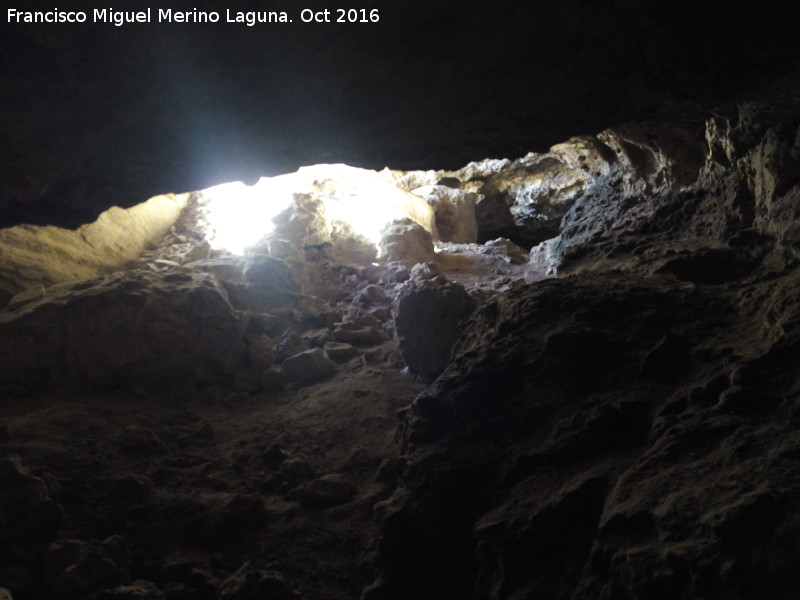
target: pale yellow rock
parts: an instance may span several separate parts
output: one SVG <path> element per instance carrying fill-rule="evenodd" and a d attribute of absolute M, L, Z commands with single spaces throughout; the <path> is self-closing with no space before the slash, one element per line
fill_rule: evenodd
<path fill-rule="evenodd" d="M 40 285 L 47 287 L 57 283 L 90 278 L 123 266 L 129 261 L 138 257 L 148 247 L 160 241 L 177 219 L 189 198 L 188 194 L 156 196 L 130 209 L 114 207 L 101 214 L 94 223 L 84 225 L 74 231 L 56 227 L 23 225 L 0 230 L 0 297 L 10 297 L 33 288 L 34 294 Z"/>

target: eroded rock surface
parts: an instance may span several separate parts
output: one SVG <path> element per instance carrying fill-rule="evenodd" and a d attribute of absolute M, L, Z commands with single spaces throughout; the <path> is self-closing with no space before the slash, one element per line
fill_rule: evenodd
<path fill-rule="evenodd" d="M 451 349 L 460 332 L 459 323 L 468 316 L 474 307 L 474 301 L 460 284 L 447 281 L 442 275 L 430 279 L 414 278 L 402 287 L 393 305 L 394 333 L 398 349 L 404 361 L 412 371 L 427 380 L 432 380 L 443 370 L 449 361 Z"/>
<path fill-rule="evenodd" d="M 630 127 L 601 136 L 617 157 L 598 173 L 564 216 L 560 233 L 546 252 L 560 278 L 502 292 L 481 305 L 466 325 L 445 371 L 404 415 L 400 433 L 406 464 L 393 496 L 378 506 L 382 536 L 377 555 L 383 572 L 370 593 L 389 598 L 501 598 L 548 597 L 638 599 L 795 597 L 800 581 L 791 565 L 800 533 L 796 518 L 800 485 L 795 466 L 798 445 L 795 348 L 800 341 L 791 315 L 798 309 L 795 222 L 786 208 L 797 203 L 800 186 L 797 105 L 792 98 L 779 105 L 741 106 L 731 117 L 710 119 L 705 133 L 690 134 L 691 128 Z"/>
<path fill-rule="evenodd" d="M 795 599 L 798 595 L 800 408 L 797 403 L 800 296 L 797 206 L 800 199 L 800 103 L 789 98 L 722 109 L 704 120 L 631 124 L 559 144 L 545 154 L 473 163 L 457 171 L 382 172 L 374 179 L 403 193 L 429 186 L 443 199 L 472 197 L 477 231 L 503 233 L 478 243 L 457 243 L 411 219 L 387 230 L 385 259 L 356 251 L 358 232 L 332 228 L 319 203 L 336 182 L 305 175 L 311 187 L 278 222 L 278 231 L 240 256 L 213 248 L 196 227 L 204 215 L 195 195 L 164 238 L 112 273 L 76 274 L 18 298 L 0 311 L 0 479 L 0 528 L 11 541 L 0 548 L 0 583 L 21 600 L 174 599 L 281 597 L 447 600 L 543 598 L 642 600 L 757 598 Z M 437 213 L 452 230 L 473 225 L 449 209 Z M 436 207 L 415 196 L 431 217 Z"/>

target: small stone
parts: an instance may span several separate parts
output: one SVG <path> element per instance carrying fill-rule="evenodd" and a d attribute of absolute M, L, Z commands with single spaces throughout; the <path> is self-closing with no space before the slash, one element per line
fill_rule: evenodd
<path fill-rule="evenodd" d="M 512 264 L 524 264 L 528 262 L 530 258 L 529 252 L 505 238 L 497 238 L 497 239 L 486 242 L 481 250 L 481 253 L 492 256 L 499 256 L 504 262 Z"/>
<path fill-rule="evenodd" d="M 417 280 L 421 281 L 425 280 L 429 280 L 439 276 L 443 273 L 440 268 L 435 262 L 429 262 L 425 263 L 419 263 L 413 266 L 409 277 L 413 280 Z"/>
<path fill-rule="evenodd" d="M 331 332 L 327 329 L 319 329 L 306 332 L 302 336 L 303 341 L 311 347 L 321 347 L 332 340 Z"/>
<path fill-rule="evenodd" d="M 308 383 L 312 383 L 332 377 L 336 371 L 335 365 L 326 357 L 324 351 L 318 348 L 305 351 L 288 358 L 283 362 L 282 367 L 287 380 L 301 384 Z"/>
<path fill-rule="evenodd" d="M 362 326 L 352 322 L 340 323 L 333 332 L 333 338 L 338 342 L 365 345 L 379 344 L 389 338 L 385 332 L 374 326 Z"/>
<path fill-rule="evenodd" d="M 368 285 L 357 295 L 356 300 L 358 303 L 364 306 L 388 302 L 389 300 L 383 288 L 377 285 Z"/>
<path fill-rule="evenodd" d="M 340 342 L 329 342 L 324 345 L 324 350 L 327 356 L 332 360 L 336 362 L 344 362 L 358 355 L 359 352 L 356 348 L 349 344 Z"/>

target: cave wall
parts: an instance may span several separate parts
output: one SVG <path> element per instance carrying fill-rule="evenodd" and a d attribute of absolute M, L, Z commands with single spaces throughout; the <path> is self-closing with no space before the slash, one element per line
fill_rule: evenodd
<path fill-rule="evenodd" d="M 252 182 L 261 176 L 292 171 L 302 164 L 341 162 L 370 168 L 451 169 L 488 156 L 513 158 L 545 149 L 570 137 L 661 114 L 685 114 L 766 93 L 773 94 L 796 88 L 800 61 L 791 18 L 792 2 L 777 0 L 723 8 L 691 2 L 625 1 L 596 4 L 574 0 L 549 0 L 533 3 L 373 2 L 381 21 L 368 24 L 293 24 L 251 27 L 224 24 L 34 25 L 0 22 L 3 90 L 0 123 L 3 139 L 0 226 L 24 222 L 75 227 L 91 221 L 109 205 L 130 206 L 160 193 L 189 191 L 236 179 Z M 265 8 L 243 0 L 225 6 L 233 11 Z M 224 10 L 209 0 L 193 4 L 199 10 Z M 81 9 L 106 8 L 104 2 L 86 0 Z M 29 2 L 25 9 L 53 9 L 47 2 Z M 133 0 L 124 9 L 143 8 L 148 4 Z M 325 8 L 322 2 L 310 2 L 309 8 Z"/>
<path fill-rule="evenodd" d="M 559 277 L 502 294 L 483 304 L 471 317 L 443 375 L 402 414 L 398 437 L 402 469 L 394 495 L 376 508 L 382 530 L 377 556 L 381 574 L 367 598 L 478 598 L 491 600 L 541 597 L 625 599 L 796 597 L 800 584 L 794 562 L 798 549 L 798 448 L 797 279 L 796 205 L 800 197 L 800 122 L 796 97 L 777 102 L 743 105 L 729 115 L 711 118 L 702 126 L 639 125 L 601 134 L 616 156 L 615 166 L 595 180 L 567 213 L 551 249 Z"/>

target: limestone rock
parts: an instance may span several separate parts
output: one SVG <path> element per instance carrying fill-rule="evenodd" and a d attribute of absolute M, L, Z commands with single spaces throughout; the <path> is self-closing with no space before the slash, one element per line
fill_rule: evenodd
<path fill-rule="evenodd" d="M 504 238 L 499 238 L 485 243 L 481 249 L 481 252 L 494 257 L 498 257 L 506 263 L 515 264 L 524 264 L 530 261 L 530 254 L 523 248 Z"/>
<path fill-rule="evenodd" d="M 113 207 L 101 214 L 96 221 L 73 231 L 50 226 L 40 227 L 25 225 L 0 230 L 0 246 L 4 255 L 0 267 L 0 306 L 4 305 L 10 297 L 34 285 L 50 286 L 56 284 L 99 276 L 112 268 L 120 268 L 140 255 L 148 246 L 158 242 L 175 222 L 188 201 L 189 194 L 158 196 L 129 209 Z"/>
<path fill-rule="evenodd" d="M 394 221 L 383 229 L 379 246 L 381 258 L 389 263 L 398 262 L 403 264 L 410 268 L 416 263 L 433 261 L 435 257 L 433 239 L 429 232 L 409 219 L 403 219 Z"/>
<path fill-rule="evenodd" d="M 476 243 L 478 236 L 478 226 L 475 214 L 475 205 L 482 198 L 477 194 L 443 185 L 431 185 L 414 189 L 412 193 L 425 198 L 435 211 L 438 236 L 441 241 L 456 243 Z"/>
<path fill-rule="evenodd" d="M 332 360 L 336 362 L 344 362 L 358 355 L 358 349 L 349 344 L 340 342 L 327 342 L 324 347 L 325 354 Z"/>
<path fill-rule="evenodd" d="M 308 349 L 307 345 L 298 331 L 292 328 L 288 328 L 282 335 L 276 347 L 277 354 L 276 358 L 277 362 L 282 362 L 287 358 Z"/>
<path fill-rule="evenodd" d="M 43 481 L 32 474 L 23 464 L 19 456 L 11 455 L 0 460 L 0 538 L 16 542 L 49 534 L 60 526 L 62 519 L 62 508 L 50 498 L 48 491 Z"/>
<path fill-rule="evenodd" d="M 234 373 L 243 365 L 246 350 L 243 338 L 243 324 L 228 302 L 226 293 L 212 276 L 200 273 L 184 273 L 178 279 L 141 271 L 61 286 L 42 300 L 12 312 L 0 313 L 0 378 L 10 381 L 27 379 L 84 381 L 103 386 L 176 380 L 187 377 L 208 380 L 225 373 Z"/>
<path fill-rule="evenodd" d="M 248 561 L 243 564 L 236 572 L 222 582 L 217 594 L 218 600 L 258 600 L 262 599 L 279 600 L 299 600 L 300 596 L 289 587 L 283 575 L 278 571 L 258 568 L 252 563 Z"/>
<path fill-rule="evenodd" d="M 500 237 L 507 237 L 528 247 L 557 235 L 561 218 L 584 191 L 593 177 L 579 166 L 566 165 L 557 155 L 532 153 L 488 177 L 480 192 L 485 196 L 476 207 L 479 230 L 479 241 Z"/>
<path fill-rule="evenodd" d="M 265 335 L 260 335 L 248 334 L 246 338 L 248 353 L 251 365 L 262 370 L 270 367 L 275 363 L 277 356 L 275 345 L 271 338 Z"/>
<path fill-rule="evenodd" d="M 426 263 L 418 263 L 411 269 L 410 278 L 413 280 L 418 280 L 420 281 L 429 280 L 442 275 L 442 271 L 436 262 L 428 262 Z"/>
<path fill-rule="evenodd" d="M 296 248 L 322 244 L 331 240 L 331 226 L 325 215 L 325 206 L 321 198 L 307 193 L 294 193 L 293 202 L 273 219 L 275 225 L 274 238 L 288 241 Z"/>
<path fill-rule="evenodd" d="M 230 257 L 208 258 L 192 262 L 185 265 L 187 268 L 211 274 L 218 278 L 220 281 L 235 284 L 244 282 L 244 261 L 241 257 L 231 256 Z"/>
<path fill-rule="evenodd" d="M 356 322 L 344 322 L 337 325 L 333 332 L 333 339 L 339 342 L 361 345 L 377 344 L 388 339 L 386 333 L 377 326 L 366 325 L 362 325 Z"/>
<path fill-rule="evenodd" d="M 282 364 L 282 368 L 287 380 L 303 384 L 307 384 L 317 382 L 332 377 L 336 371 L 335 365 L 328 359 L 323 350 L 315 348 L 297 354 L 286 359 Z"/>
<path fill-rule="evenodd" d="M 434 280 L 410 283 L 405 285 L 398 295 L 393 305 L 394 334 L 401 356 L 412 372 L 425 379 L 433 379 L 444 369 L 450 357 L 451 349 L 460 332 L 459 323 L 473 311 L 475 303 L 460 284 L 444 281 L 441 277 Z"/>
<path fill-rule="evenodd" d="M 374 284 L 370 284 L 363 289 L 355 298 L 355 302 L 363 306 L 368 306 L 378 304 L 388 303 L 389 299 L 382 287 Z"/>
<path fill-rule="evenodd" d="M 249 254 L 246 259 L 243 270 L 246 281 L 262 288 L 270 288 L 271 290 L 294 291 L 295 287 L 292 282 L 284 260 L 278 259 L 265 254 Z"/>

